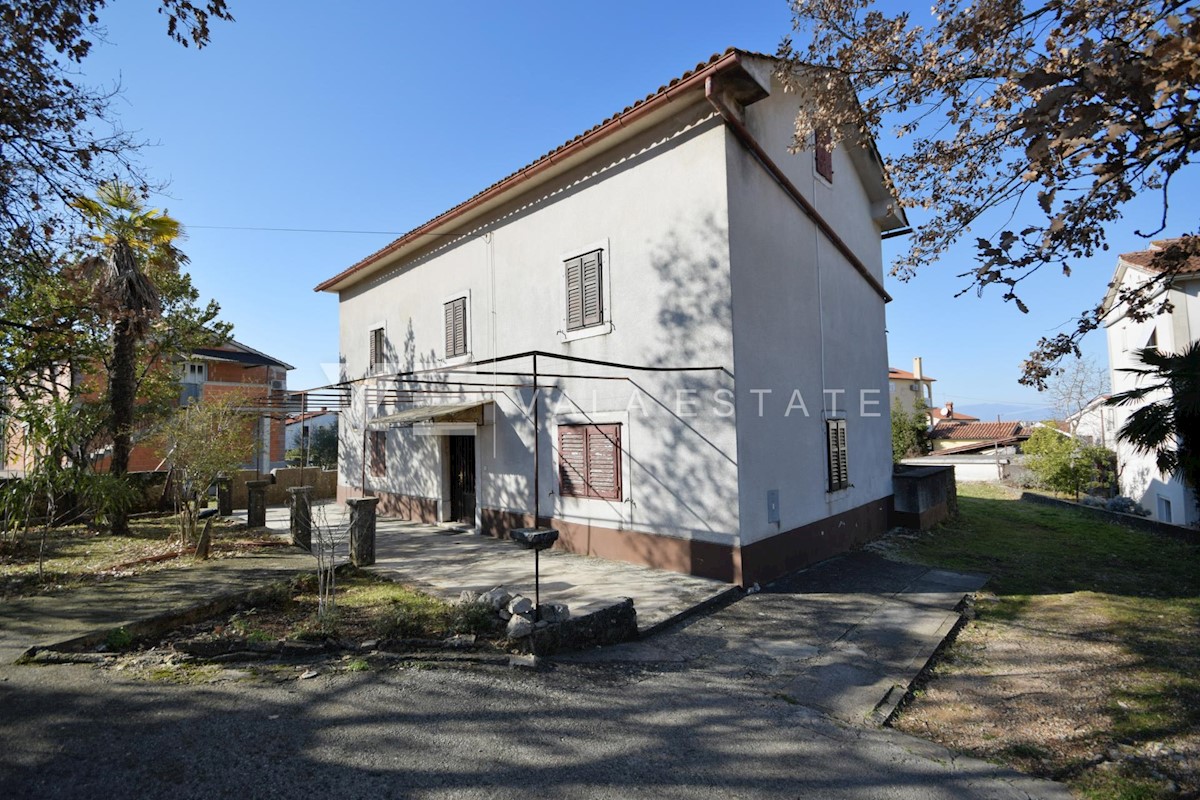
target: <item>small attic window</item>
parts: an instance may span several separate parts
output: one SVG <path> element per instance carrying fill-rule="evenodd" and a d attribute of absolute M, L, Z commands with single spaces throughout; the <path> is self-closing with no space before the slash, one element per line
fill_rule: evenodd
<path fill-rule="evenodd" d="M 1146 342 L 1146 348 L 1154 348 L 1158 346 L 1157 337 L 1157 330 L 1155 327 L 1151 332 L 1149 337 Z"/>
<path fill-rule="evenodd" d="M 814 166 L 816 173 L 827 181 L 832 182 L 833 175 L 832 152 L 832 139 L 830 130 L 827 126 L 817 129 L 814 135 Z"/>

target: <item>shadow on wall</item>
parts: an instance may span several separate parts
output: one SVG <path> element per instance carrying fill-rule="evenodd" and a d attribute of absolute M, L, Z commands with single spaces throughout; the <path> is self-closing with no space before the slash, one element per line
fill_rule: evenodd
<path fill-rule="evenodd" d="M 445 382 L 452 375 L 441 368 L 441 361 L 434 347 L 423 353 L 417 353 L 413 320 L 409 317 L 403 339 L 402 349 L 398 350 L 393 336 L 385 336 L 382 366 L 376 370 L 377 379 L 371 380 L 371 373 L 350 377 L 344 353 L 339 358 L 339 379 L 343 382 L 356 380 L 351 389 L 349 406 L 342 411 L 343 424 L 339 426 L 339 473 L 342 484 L 369 495 L 393 483 L 404 485 L 411 476 L 407 473 L 420 466 L 401 448 L 401 439 L 394 430 L 388 430 L 384 452 L 387 471 L 386 478 L 371 475 L 370 448 L 367 424 L 370 420 L 417 405 L 452 402 L 455 396 L 446 394 Z M 396 374 L 420 372 L 407 380 Z"/>

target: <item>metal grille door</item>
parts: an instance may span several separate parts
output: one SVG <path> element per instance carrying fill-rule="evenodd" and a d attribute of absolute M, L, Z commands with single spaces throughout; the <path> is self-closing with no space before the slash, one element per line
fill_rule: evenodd
<path fill-rule="evenodd" d="M 451 516 L 456 521 L 473 525 L 475 520 L 476 496 L 475 449 L 474 436 L 449 436 Z"/>

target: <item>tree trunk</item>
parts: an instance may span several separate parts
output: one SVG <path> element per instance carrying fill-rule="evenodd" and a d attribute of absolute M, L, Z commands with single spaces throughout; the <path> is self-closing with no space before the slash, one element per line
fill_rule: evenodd
<path fill-rule="evenodd" d="M 111 474 L 121 476 L 127 473 L 131 454 L 136 378 L 136 345 L 135 322 L 131 316 L 125 315 L 118 320 L 114 329 L 114 343 L 112 367 L 109 378 L 109 389 L 112 414 L 112 426 L 113 448 L 110 469 Z M 117 509 L 112 516 L 112 534 L 117 535 L 128 535 L 128 512 L 124 509 Z"/>

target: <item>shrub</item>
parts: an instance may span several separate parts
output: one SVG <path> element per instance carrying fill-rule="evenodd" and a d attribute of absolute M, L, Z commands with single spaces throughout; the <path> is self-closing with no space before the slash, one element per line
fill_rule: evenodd
<path fill-rule="evenodd" d="M 1106 505 L 1107 510 L 1115 512 L 1131 514 L 1147 517 L 1150 516 L 1150 511 L 1142 507 L 1129 497 L 1125 496 L 1110 498 Z"/>

